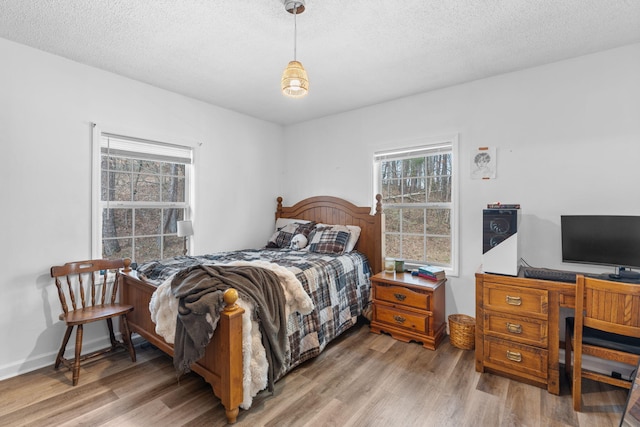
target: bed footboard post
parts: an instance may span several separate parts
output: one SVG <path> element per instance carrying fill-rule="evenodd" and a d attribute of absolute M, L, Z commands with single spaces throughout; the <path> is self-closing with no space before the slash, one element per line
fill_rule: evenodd
<path fill-rule="evenodd" d="M 220 360 L 225 367 L 221 370 L 221 388 L 219 396 L 225 409 L 227 420 L 230 423 L 235 423 L 239 412 L 239 406 L 243 400 L 243 366 L 242 343 L 242 315 L 245 311 L 236 304 L 238 294 L 235 289 L 228 289 L 224 294 L 224 300 L 226 305 L 221 315 L 217 331 L 224 332 L 220 338 Z"/>

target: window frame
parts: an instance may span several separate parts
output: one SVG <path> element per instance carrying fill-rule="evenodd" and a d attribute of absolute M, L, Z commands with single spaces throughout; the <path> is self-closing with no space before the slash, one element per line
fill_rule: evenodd
<path fill-rule="evenodd" d="M 184 214 L 182 219 L 193 221 L 193 191 L 194 185 L 193 172 L 196 155 L 196 148 L 194 144 L 174 143 L 167 143 L 158 138 L 151 138 L 136 136 L 142 132 L 102 130 L 97 124 L 92 123 L 93 128 L 92 137 L 92 182 L 91 186 L 92 196 L 92 235 L 91 248 L 92 258 L 99 259 L 103 258 L 103 217 L 104 208 L 127 208 L 139 210 L 148 208 L 153 209 L 163 209 L 172 208 L 183 209 Z M 133 201 L 102 201 L 102 139 L 105 135 L 119 139 L 132 141 L 159 147 L 176 147 L 179 151 L 190 151 L 190 163 L 185 163 L 185 187 L 184 202 Z M 163 238 L 176 235 L 177 233 L 162 233 L 158 235 Z M 187 239 L 189 252 L 193 244 L 193 238 Z M 135 254 L 132 247 L 132 258 Z M 135 258 L 132 262 L 138 262 Z"/>
<path fill-rule="evenodd" d="M 451 202 L 445 202 L 419 203 L 420 206 L 426 208 L 450 205 L 450 216 L 451 266 L 443 266 L 448 276 L 458 276 L 459 272 L 459 184 L 460 175 L 459 160 L 458 133 L 435 137 L 427 137 L 395 144 L 391 147 L 377 150 L 373 154 L 373 174 L 372 172 L 374 194 L 382 194 L 382 173 L 380 166 L 382 161 L 403 158 L 411 158 L 413 152 L 415 157 L 423 153 L 440 151 L 444 148 L 451 153 Z M 386 221 L 383 221 L 382 232 L 382 256 L 386 257 Z M 416 268 L 420 265 L 428 263 L 404 263 L 409 268 Z M 391 206 L 405 208 L 411 203 L 402 203 Z M 382 206 L 383 218 L 384 218 L 385 207 L 392 207 L 383 202 Z M 428 230 L 424 230 L 424 236 L 429 236 Z"/>

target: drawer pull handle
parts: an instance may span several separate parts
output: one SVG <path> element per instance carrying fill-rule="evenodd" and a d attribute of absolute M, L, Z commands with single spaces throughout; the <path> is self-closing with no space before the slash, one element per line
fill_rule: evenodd
<path fill-rule="evenodd" d="M 404 323 L 406 320 L 407 319 L 403 317 L 398 315 L 394 315 L 394 320 L 399 323 Z"/>
<path fill-rule="evenodd" d="M 511 361 L 518 362 L 522 362 L 522 354 L 518 352 L 512 352 L 508 350 L 506 352 L 507 359 Z"/>
<path fill-rule="evenodd" d="M 520 324 L 516 324 L 508 322 L 506 322 L 506 325 L 508 332 L 515 334 L 522 334 L 522 325 Z"/>
<path fill-rule="evenodd" d="M 398 293 L 394 293 L 394 297 L 399 301 L 404 301 L 406 298 L 406 296 Z"/>
<path fill-rule="evenodd" d="M 507 295 L 506 298 L 506 303 L 510 305 L 519 306 L 522 304 L 522 298 L 520 297 L 515 297 Z"/>

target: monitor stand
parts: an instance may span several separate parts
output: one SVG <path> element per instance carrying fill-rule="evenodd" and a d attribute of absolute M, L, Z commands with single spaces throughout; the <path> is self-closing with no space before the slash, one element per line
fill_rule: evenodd
<path fill-rule="evenodd" d="M 640 280 L 640 272 L 628 270 L 626 269 L 620 268 L 617 274 L 609 274 L 610 279 L 624 280 L 631 280 L 635 281 Z"/>

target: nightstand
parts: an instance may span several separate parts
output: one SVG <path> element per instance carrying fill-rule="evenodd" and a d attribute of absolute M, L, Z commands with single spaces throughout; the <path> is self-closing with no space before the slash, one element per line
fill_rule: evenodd
<path fill-rule="evenodd" d="M 374 333 L 386 332 L 396 339 L 403 342 L 416 341 L 422 343 L 425 348 L 435 350 L 445 335 L 446 326 L 445 315 L 445 287 L 446 279 L 436 282 L 406 273 L 389 273 L 381 272 L 371 278 L 372 291 L 373 311 L 370 329 Z"/>

